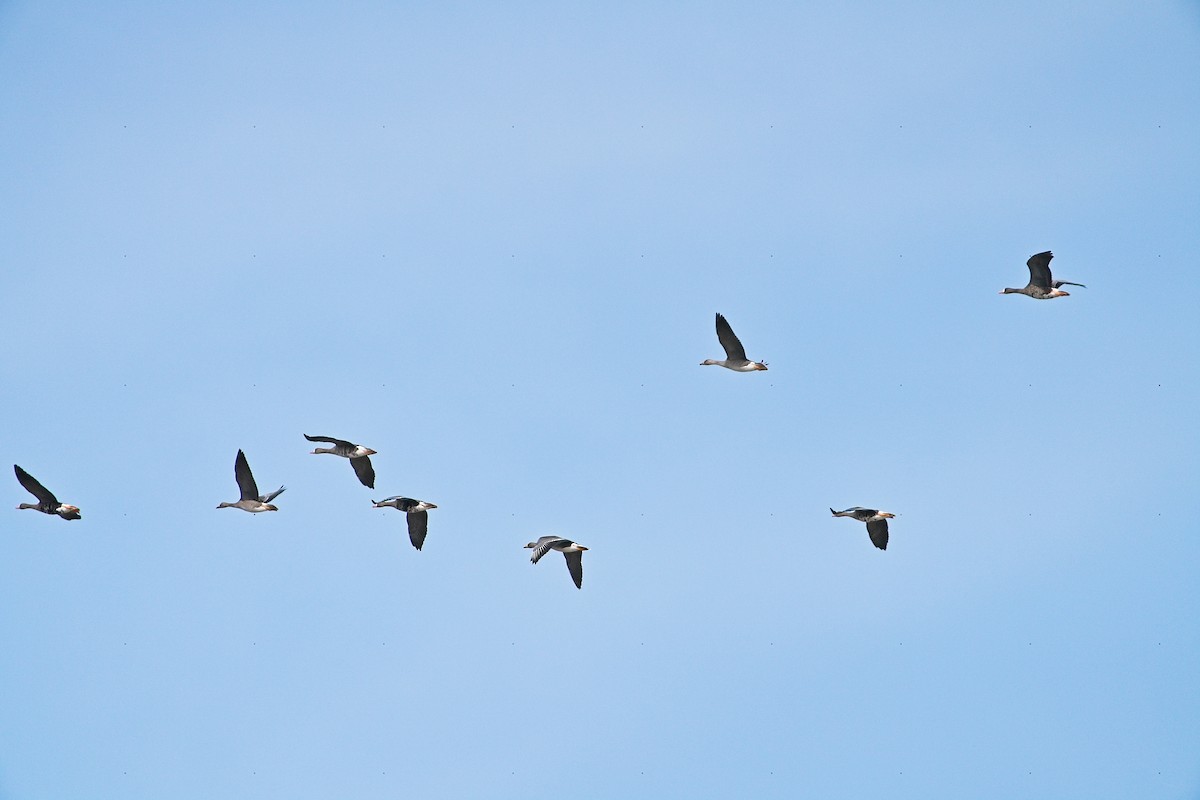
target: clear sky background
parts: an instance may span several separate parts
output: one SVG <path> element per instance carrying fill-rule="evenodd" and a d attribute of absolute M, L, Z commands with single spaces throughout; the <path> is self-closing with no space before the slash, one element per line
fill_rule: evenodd
<path fill-rule="evenodd" d="M 5 3 L 0 6 L 0 238 L 2 469 L 17 462 L 84 514 L 74 523 L 12 508 L 30 498 L 6 471 L 0 539 L 0 798 L 426 797 L 551 798 L 777 797 L 1200 798 L 1200 538 L 1195 519 L 1200 453 L 1200 5 L 1193 2 L 1038 3 L 203 3 Z M 376 448 L 377 491 L 359 486 L 345 460 L 311 455 L 301 433 L 334 435 Z M 1052 248 L 1056 276 L 1088 285 L 1050 303 L 996 292 L 1027 283 L 1026 258 Z M 264 492 L 287 483 L 277 515 L 214 509 L 237 498 L 232 461 L 242 447 Z M 722 354 L 712 324 L 719 310 L 770 372 L 742 374 L 697 365 Z M 579 592 L 556 553 L 531 567 L 524 542 L 557 533 L 589 545 Z M 395 493 L 437 502 L 423 553 L 409 546 L 402 515 L 369 502 Z M 854 504 L 896 511 L 889 550 L 873 549 L 861 524 L 828 513 Z"/>

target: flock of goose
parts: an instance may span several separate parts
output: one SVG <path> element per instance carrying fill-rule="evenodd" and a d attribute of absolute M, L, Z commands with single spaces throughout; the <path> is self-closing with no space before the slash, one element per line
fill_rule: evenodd
<path fill-rule="evenodd" d="M 250 513 L 256 513 L 279 510 L 270 502 L 285 491 L 284 485 L 269 494 L 260 494 L 244 452 L 239 450 L 235 459 L 234 472 L 240 495 L 236 502 L 221 502 L 216 508 L 237 508 Z M 999 294 L 1020 293 L 1039 300 L 1070 296 L 1060 288 L 1065 285 L 1086 287 L 1082 284 L 1054 279 L 1049 266 L 1053 253 L 1046 251 L 1032 256 L 1026 261 L 1030 274 L 1029 284 L 1022 288 L 1004 288 Z M 333 445 L 313 449 L 310 454 L 330 454 L 348 459 L 359 481 L 368 488 L 374 489 L 375 472 L 369 457 L 377 452 L 362 445 L 331 437 L 303 435 L 309 441 Z M 765 362 L 748 360 L 744 347 L 723 315 L 717 312 L 715 320 L 717 337 L 727 356 L 721 360 L 706 359 L 700 364 L 721 366 L 737 372 L 765 371 L 769 368 Z M 400 496 L 393 496 L 380 501 L 372 501 L 374 508 L 392 508 L 405 513 L 410 540 L 415 549 L 421 550 L 428 532 L 428 511 L 438 507 L 433 503 Z M 69 520 L 82 519 L 79 507 L 61 502 L 36 479 L 18 465 L 13 465 L 18 482 L 37 499 L 37 503 L 22 503 L 16 508 L 34 510 Z M 570 576 L 577 588 L 582 588 L 582 553 L 589 548 L 569 539 L 555 536 L 544 536 L 524 546 L 533 551 L 530 561 L 535 564 L 551 550 L 563 553 Z M 865 524 L 870 541 L 880 550 L 886 550 L 889 535 L 887 520 L 897 516 L 889 512 L 855 506 L 841 511 L 830 510 L 834 517 L 849 517 Z"/>

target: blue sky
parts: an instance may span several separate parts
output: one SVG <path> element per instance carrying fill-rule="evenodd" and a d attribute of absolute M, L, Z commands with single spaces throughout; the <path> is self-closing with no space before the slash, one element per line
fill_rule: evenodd
<path fill-rule="evenodd" d="M 261 4 L 17 3 L 0 6 L 0 213 L 4 454 L 84 513 L 79 523 L 9 509 L 0 530 L 0 797 L 915 797 L 1200 797 L 1199 542 L 1191 516 L 1200 464 L 1196 253 L 1200 247 L 1200 8 L 1195 3 L 855 4 Z M 341 436 L 376 449 L 377 491 L 361 487 L 344 461 L 311 455 L 301 433 Z M 995 294 L 1026 282 L 1028 255 L 1052 248 L 1056 276 L 1088 285 L 1053 303 Z M 287 483 L 277 515 L 214 510 L 237 496 L 231 466 L 243 448 L 263 491 Z M 719 310 L 770 372 L 744 375 L 697 365 L 720 354 L 712 323 Z M 437 502 L 423 553 L 410 548 L 401 515 L 368 502 L 395 493 Z M 523 543 L 552 533 L 589 545 L 580 592 L 556 554 L 531 567 Z M 827 513 L 854 504 L 897 511 L 887 552 L 874 550 L 860 524 Z M 9 508 L 29 498 L 10 477 Z"/>

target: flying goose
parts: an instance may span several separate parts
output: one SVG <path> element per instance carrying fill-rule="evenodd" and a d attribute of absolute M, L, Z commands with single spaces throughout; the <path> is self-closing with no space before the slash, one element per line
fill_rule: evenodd
<path fill-rule="evenodd" d="M 867 531 L 872 542 L 879 549 L 886 550 L 888 539 L 888 528 L 887 519 L 894 518 L 895 514 L 859 507 L 852 507 L 839 512 L 829 508 L 834 517 L 850 517 L 856 520 L 866 523 Z"/>
<path fill-rule="evenodd" d="M 533 548 L 533 553 L 530 561 L 535 564 L 551 549 L 563 553 L 565 558 L 568 569 L 577 588 L 581 588 L 583 576 L 582 563 L 582 552 L 589 549 L 568 539 L 554 536 L 542 536 L 535 542 L 526 543 L 525 548 Z"/>
<path fill-rule="evenodd" d="M 52 492 L 46 489 L 43 485 L 17 465 L 14 465 L 14 470 L 19 483 L 39 501 L 35 504 L 21 503 L 17 508 L 21 510 L 26 509 L 36 510 L 46 514 L 57 515 L 66 520 L 76 520 L 81 519 L 80 509 L 73 505 L 60 503 Z"/>
<path fill-rule="evenodd" d="M 256 483 L 243 451 L 239 449 L 235 461 L 235 476 L 240 492 L 240 500 L 233 503 L 222 502 L 217 508 L 236 508 L 253 513 L 268 511 L 278 511 L 277 507 L 269 502 L 286 490 L 284 486 L 269 494 L 260 496 Z"/>
<path fill-rule="evenodd" d="M 716 313 L 716 330 L 719 340 L 725 351 L 727 358 L 723 360 L 705 359 L 700 365 L 718 365 L 738 372 L 748 372 L 768 369 L 767 363 L 748 360 L 743 346 L 722 314 Z"/>
<path fill-rule="evenodd" d="M 319 436 L 311 436 L 304 434 L 305 438 L 311 442 L 324 442 L 334 444 L 331 448 L 316 448 L 310 454 L 330 454 L 348 458 L 358 478 L 363 485 L 369 488 L 374 488 L 375 474 L 368 456 L 376 454 L 374 450 L 347 441 L 329 437 Z"/>
<path fill-rule="evenodd" d="M 1087 288 L 1082 284 L 1053 279 L 1049 265 L 1053 255 L 1050 250 L 1031 256 L 1027 262 L 1030 273 L 1030 281 L 1023 289 L 1008 288 L 1002 289 L 1001 294 L 1018 293 L 1026 295 L 1036 299 L 1050 299 L 1069 296 L 1068 292 L 1059 290 L 1062 285 L 1069 285 Z"/>
<path fill-rule="evenodd" d="M 420 551 L 426 538 L 428 530 L 428 510 L 437 508 L 436 504 L 399 496 L 393 496 L 381 501 L 372 501 L 373 507 L 380 508 L 391 507 L 406 513 L 408 531 L 411 542 L 415 549 Z"/>

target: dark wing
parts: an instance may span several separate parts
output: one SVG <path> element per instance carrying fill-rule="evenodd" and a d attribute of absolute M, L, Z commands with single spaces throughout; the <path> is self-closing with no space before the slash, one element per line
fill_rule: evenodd
<path fill-rule="evenodd" d="M 548 536 L 546 537 L 540 537 L 533 549 L 533 553 L 531 557 L 531 562 L 535 564 L 550 550 L 553 545 L 561 543 L 569 545 L 569 541 L 558 537 Z"/>
<path fill-rule="evenodd" d="M 420 551 L 427 535 L 428 527 L 428 511 L 419 511 L 415 512 L 407 513 L 407 523 L 410 540 L 415 549 Z"/>
<path fill-rule="evenodd" d="M 242 500 L 249 500 L 256 501 L 260 498 L 257 486 L 243 451 L 239 449 L 235 462 L 235 477 L 239 487 Z"/>
<path fill-rule="evenodd" d="M 1052 288 L 1052 279 L 1049 265 L 1053 255 L 1050 250 L 1031 256 L 1027 262 L 1030 273 L 1030 285 L 1038 286 L 1048 290 Z"/>
<path fill-rule="evenodd" d="M 329 443 L 344 447 L 353 448 L 353 444 L 347 441 L 325 436 L 310 436 L 304 433 L 304 437 L 311 442 L 320 442 Z"/>
<path fill-rule="evenodd" d="M 716 329 L 719 340 L 727 355 L 727 359 L 732 361 L 747 360 L 746 354 L 743 346 L 724 316 L 718 313 L 716 317 Z"/>
<path fill-rule="evenodd" d="M 568 569 L 576 586 L 581 589 L 583 577 L 582 560 L 582 551 L 573 551 L 571 552 L 565 552 L 564 555 Z"/>
<path fill-rule="evenodd" d="M 888 527 L 886 518 L 877 521 L 869 522 L 866 525 L 868 533 L 873 544 L 878 548 L 882 550 L 886 550 L 888 539 Z"/>
<path fill-rule="evenodd" d="M 1067 285 L 1076 286 L 1083 288 L 1088 288 L 1084 284 L 1066 281 L 1056 280 L 1053 283 L 1053 288 L 1058 288 L 1063 285 Z"/>
<path fill-rule="evenodd" d="M 281 486 L 280 488 L 269 494 L 261 496 L 257 498 L 260 502 L 268 503 L 286 490 L 286 486 Z"/>
<path fill-rule="evenodd" d="M 350 458 L 350 461 L 358 478 L 363 485 L 373 489 L 375 480 L 375 473 L 368 456 Z"/>
<path fill-rule="evenodd" d="M 57 508 L 60 504 L 55 495 L 48 490 L 43 486 L 34 478 L 17 465 L 14 465 L 14 469 L 17 479 L 23 487 L 37 498 L 40 503 L 47 504 L 53 508 Z"/>

